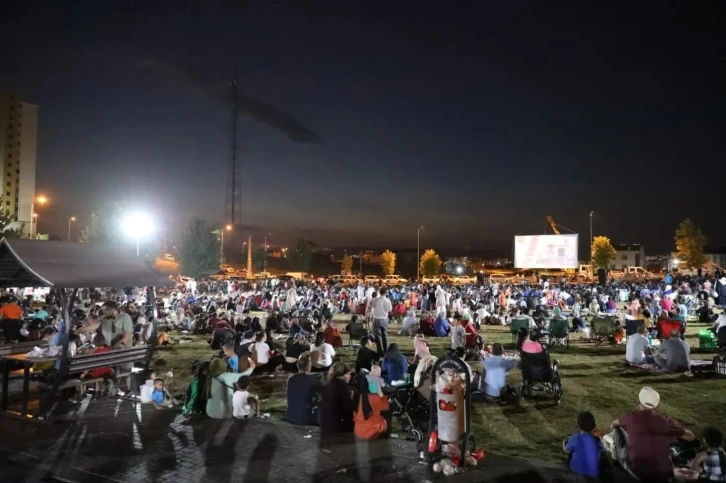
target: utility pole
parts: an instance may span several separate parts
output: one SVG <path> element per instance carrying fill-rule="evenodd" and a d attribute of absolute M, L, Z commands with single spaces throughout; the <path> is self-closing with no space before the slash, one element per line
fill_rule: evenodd
<path fill-rule="evenodd" d="M 594 212 L 590 211 L 589 215 L 590 219 L 590 254 L 591 252 L 590 260 L 590 264 L 592 270 L 593 262 L 593 255 L 592 251 L 593 239 L 593 216 Z"/>
<path fill-rule="evenodd" d="M 252 266 L 252 237 L 250 236 L 248 237 L 247 248 L 247 277 L 248 279 L 253 277 Z"/>
<path fill-rule="evenodd" d="M 417 257 L 416 261 L 417 271 L 417 276 L 416 281 L 418 282 L 420 278 L 420 230 L 423 229 L 423 226 L 419 226 L 417 229 Z"/>

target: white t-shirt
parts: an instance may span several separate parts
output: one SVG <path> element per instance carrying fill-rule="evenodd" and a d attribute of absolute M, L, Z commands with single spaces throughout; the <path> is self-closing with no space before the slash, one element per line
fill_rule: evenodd
<path fill-rule="evenodd" d="M 647 346 L 648 348 L 648 338 L 643 335 L 637 333 L 628 337 L 626 345 L 626 361 L 632 364 L 641 364 L 645 363 L 645 355 L 644 351 Z"/>
<path fill-rule="evenodd" d="M 255 342 L 252 349 L 256 352 L 257 362 L 258 365 L 263 365 L 269 362 L 268 354 L 270 350 L 269 346 L 263 342 Z"/>
<path fill-rule="evenodd" d="M 249 392 L 245 390 L 238 390 L 234 392 L 233 399 L 233 416 L 236 418 L 243 418 L 248 417 L 253 415 L 253 411 L 252 406 L 248 404 L 248 399 L 250 396 Z"/>
<path fill-rule="evenodd" d="M 335 355 L 335 351 L 332 345 L 324 342 L 321 346 L 314 349 L 318 353 L 318 357 L 316 365 L 318 367 L 327 367 L 331 366 L 333 362 L 333 358 Z"/>

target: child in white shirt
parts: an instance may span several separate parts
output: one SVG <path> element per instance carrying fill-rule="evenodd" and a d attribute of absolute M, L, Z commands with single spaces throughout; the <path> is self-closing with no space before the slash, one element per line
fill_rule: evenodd
<path fill-rule="evenodd" d="M 248 389 L 251 381 L 249 376 L 241 376 L 235 384 L 235 391 L 233 397 L 233 415 L 235 418 L 244 419 L 252 416 L 259 415 L 258 395 L 249 394 Z"/>

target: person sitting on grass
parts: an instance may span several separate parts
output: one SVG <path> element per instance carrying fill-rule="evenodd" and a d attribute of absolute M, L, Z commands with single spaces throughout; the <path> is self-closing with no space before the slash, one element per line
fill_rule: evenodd
<path fill-rule="evenodd" d="M 297 361 L 297 367 L 298 373 L 290 376 L 287 381 L 287 405 L 286 418 L 289 423 L 296 425 L 309 425 L 314 426 L 318 424 L 317 407 L 317 401 L 322 390 L 323 386 L 318 377 L 316 377 L 310 374 L 312 367 L 309 352 L 301 355 Z"/>
<path fill-rule="evenodd" d="M 690 346 L 681 338 L 681 334 L 679 330 L 675 329 L 670 332 L 670 338 L 662 342 L 657 353 L 654 358 L 654 362 L 662 369 L 664 369 L 668 372 L 686 372 L 690 370 Z"/>
<path fill-rule="evenodd" d="M 359 377 L 358 382 L 357 389 L 353 398 L 352 405 L 354 409 L 353 417 L 354 427 L 354 433 L 357 438 L 369 441 L 389 437 L 392 427 L 392 414 L 388 400 L 378 392 L 374 393 L 370 391 L 369 387 L 370 383 L 366 377 Z"/>
<path fill-rule="evenodd" d="M 638 365 L 647 363 L 652 364 L 654 363 L 654 359 L 652 355 L 647 334 L 647 328 L 643 325 L 639 325 L 637 329 L 637 333 L 628 337 L 626 344 L 626 362 L 629 364 Z"/>
<path fill-rule="evenodd" d="M 227 368 L 229 372 L 235 373 L 239 373 L 239 357 L 235 354 L 234 345 L 235 344 L 231 343 L 226 343 L 223 347 L 223 353 L 226 358 L 227 362 Z"/>
<path fill-rule="evenodd" d="M 408 374 L 408 362 L 405 356 L 400 353 L 398 343 L 392 343 L 389 346 L 385 354 L 382 364 L 383 377 L 386 383 L 390 384 L 394 381 L 404 380 L 404 375 Z"/>
<path fill-rule="evenodd" d="M 353 412 L 354 408 L 349 387 L 351 376 L 351 371 L 348 365 L 341 362 L 337 362 L 329 369 L 329 382 L 323 387 L 318 414 L 318 420 L 322 433 L 348 432 L 352 432 L 354 427 L 353 420 Z"/>
<path fill-rule="evenodd" d="M 424 359 L 423 358 L 431 356 L 429 348 L 426 342 L 423 334 L 418 334 L 415 338 L 413 343 L 414 349 L 414 357 L 413 361 L 412 366 L 417 366 L 420 360 Z"/>
<path fill-rule="evenodd" d="M 311 358 L 313 366 L 313 370 L 316 372 L 326 372 L 333 364 L 333 359 L 336 354 L 335 350 L 332 345 L 326 342 L 324 333 L 317 332 L 314 344 L 311 350 Z"/>
<path fill-rule="evenodd" d="M 235 390 L 232 401 L 233 411 L 234 418 L 241 419 L 246 419 L 253 416 L 259 416 L 259 400 L 257 395 L 250 394 L 248 390 L 251 380 L 249 376 L 240 376 L 235 385 Z"/>
<path fill-rule="evenodd" d="M 596 426 L 595 419 L 592 413 L 588 412 L 581 412 L 578 416 L 577 423 L 580 431 L 574 434 L 567 440 L 563 442 L 563 450 L 570 455 L 570 467 L 575 474 L 589 478 L 599 478 L 600 474 L 600 458 L 604 448 L 601 439 L 594 434 Z"/>
<path fill-rule="evenodd" d="M 487 396 L 491 398 L 498 398 L 507 399 L 512 394 L 516 394 L 516 390 L 506 385 L 506 377 L 508 372 L 517 367 L 520 358 L 516 357 L 511 358 L 503 357 L 503 347 L 501 343 L 495 343 L 492 348 L 492 355 L 482 359 L 483 375 L 481 379 L 482 392 Z"/>
<path fill-rule="evenodd" d="M 369 337 L 364 335 L 360 340 L 360 348 L 357 353 L 355 367 L 356 372 L 360 372 L 362 370 L 370 371 L 374 362 L 379 360 L 376 350 L 370 349 L 373 345 Z"/>
<path fill-rule="evenodd" d="M 383 396 L 382 388 L 385 386 L 385 380 L 381 377 L 382 371 L 381 367 L 377 364 L 373 364 L 371 367 L 370 373 L 365 376 L 365 378 L 368 382 L 368 387 L 370 394 L 377 394 Z"/>
<path fill-rule="evenodd" d="M 419 327 L 419 323 L 415 316 L 414 309 L 410 309 L 404 319 L 400 330 L 398 335 L 403 335 L 413 337 L 418 331 Z"/>
<path fill-rule="evenodd" d="M 330 345 L 334 348 L 338 348 L 343 346 L 343 341 L 341 336 L 340 331 L 332 319 L 326 322 L 324 332 L 325 342 Z"/>
<path fill-rule="evenodd" d="M 448 336 L 451 330 L 451 325 L 446 317 L 446 313 L 442 311 L 438 313 L 436 320 L 434 322 L 434 332 L 436 337 L 444 337 Z"/>
<path fill-rule="evenodd" d="M 271 351 L 266 342 L 266 335 L 264 331 L 258 331 L 255 337 L 255 343 L 251 346 L 252 360 L 255 366 L 254 372 L 259 373 L 267 373 L 274 375 L 275 371 L 284 363 L 284 357 L 276 352 Z"/>
<path fill-rule="evenodd" d="M 726 482 L 726 453 L 722 447 L 723 441 L 723 435 L 720 430 L 713 427 L 707 427 L 704 431 L 703 436 L 706 446 L 706 450 L 699 453 L 696 456 L 689 464 L 690 468 L 700 472 L 699 477 L 699 481 L 720 482 Z"/>

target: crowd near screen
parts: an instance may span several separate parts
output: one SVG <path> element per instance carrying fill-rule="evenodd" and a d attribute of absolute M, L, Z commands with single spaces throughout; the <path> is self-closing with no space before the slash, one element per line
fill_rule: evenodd
<path fill-rule="evenodd" d="M 549 235 L 515 236 L 515 268 L 531 268 L 536 269 L 559 268 L 578 268 L 578 234 L 568 234 L 566 235 Z"/>

